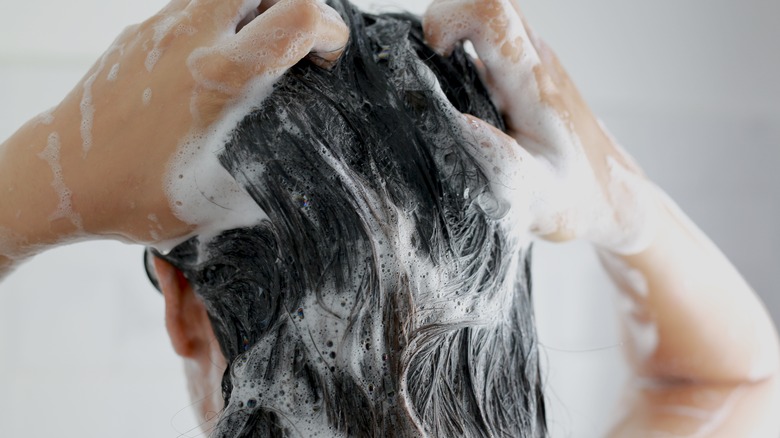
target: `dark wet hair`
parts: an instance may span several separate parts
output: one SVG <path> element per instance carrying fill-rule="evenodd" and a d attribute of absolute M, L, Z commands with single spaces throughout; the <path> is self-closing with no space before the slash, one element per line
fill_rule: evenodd
<path fill-rule="evenodd" d="M 488 178 L 468 151 L 467 143 L 476 141 L 462 130 L 458 112 L 470 113 L 503 129 L 503 123 L 468 57 L 460 47 L 448 58 L 440 57 L 424 44 L 419 19 L 408 15 L 372 15 L 362 13 L 345 1 L 333 4 L 350 27 L 351 39 L 339 63 L 329 71 L 303 60 L 284 76 L 271 96 L 241 122 L 218 159 L 269 216 L 257 227 L 228 231 L 208 241 L 188 240 L 164 257 L 184 273 L 206 305 L 217 339 L 229 364 L 223 380 L 225 407 L 212 437 L 351 436 L 366 437 L 461 436 L 545 437 L 545 413 L 531 300 L 530 251 L 500 227 L 498 217 L 480 202 L 491 197 Z"/>

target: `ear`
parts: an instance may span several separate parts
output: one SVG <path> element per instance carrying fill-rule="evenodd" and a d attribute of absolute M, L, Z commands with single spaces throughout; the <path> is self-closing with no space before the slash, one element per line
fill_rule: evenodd
<path fill-rule="evenodd" d="M 209 357 L 209 344 L 215 339 L 205 306 L 181 271 L 162 259 L 154 257 L 153 263 L 157 278 L 165 300 L 165 314 L 166 326 L 174 349 L 181 357 L 200 360 Z"/>

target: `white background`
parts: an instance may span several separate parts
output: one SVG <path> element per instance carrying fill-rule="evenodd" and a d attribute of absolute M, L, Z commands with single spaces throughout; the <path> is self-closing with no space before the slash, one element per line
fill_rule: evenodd
<path fill-rule="evenodd" d="M 780 3 L 760 0 L 705 0 L 633 2 L 614 0 L 528 0 L 521 3 L 532 25 L 556 50 L 592 106 L 653 179 L 669 192 L 735 263 L 766 302 L 776 321 L 780 319 L 780 297 L 776 272 L 780 264 L 780 82 Z M 33 259 L 0 285 L 0 437 L 160 437 L 197 436 L 179 361 L 171 351 L 164 329 L 162 299 L 146 282 L 141 263 L 141 248 L 100 241 L 57 249 Z M 538 245 L 535 257 L 537 310 L 548 380 L 552 437 L 600 437 L 615 408 L 619 388 L 627 373 L 622 364 L 612 297 L 613 291 L 586 245 L 574 244 L 562 246 Z M 30 117 L 58 103 L 125 25 L 142 20 L 164 6 L 162 0 L 69 0 L 2 0 L 0 7 L 0 139 L 5 138 Z M 421 13 L 426 2 L 400 1 L 396 5 Z"/>

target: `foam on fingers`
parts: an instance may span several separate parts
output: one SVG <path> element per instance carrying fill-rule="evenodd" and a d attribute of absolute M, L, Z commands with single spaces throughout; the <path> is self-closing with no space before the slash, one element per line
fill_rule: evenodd
<path fill-rule="evenodd" d="M 286 68 L 296 63 L 311 52 L 315 52 L 322 58 L 333 61 L 339 56 L 348 38 L 348 29 L 338 13 L 328 6 L 316 0 L 283 0 L 270 8 L 255 20 L 247 25 L 237 36 L 235 43 L 225 47 L 225 52 L 232 61 L 241 63 L 263 60 L 280 68 Z M 259 46 L 266 50 L 258 50 Z"/>
<path fill-rule="evenodd" d="M 548 216 L 540 205 L 539 199 L 549 199 L 542 191 L 553 186 L 550 177 L 534 158 L 512 138 L 486 122 L 466 114 L 463 118 L 464 135 L 470 138 L 471 154 L 478 162 L 491 183 L 491 190 L 479 195 L 477 203 L 485 213 L 497 219 L 506 219 L 506 224 L 512 232 L 521 236 L 523 241 L 530 240 L 530 230 Z"/>
<path fill-rule="evenodd" d="M 182 221 L 196 226 L 196 232 L 205 240 L 223 230 L 255 225 L 267 216 L 221 165 L 217 159 L 232 130 L 242 118 L 269 96 L 275 83 L 288 67 L 298 62 L 312 50 L 317 49 L 336 57 L 348 38 L 348 32 L 339 15 L 332 9 L 312 0 L 286 0 L 272 7 L 249 23 L 237 34 L 222 37 L 221 41 L 210 47 L 202 47 L 193 51 L 187 62 L 192 75 L 205 90 L 194 91 L 191 97 L 191 111 L 194 120 L 207 120 L 207 116 L 201 113 L 201 102 L 214 91 L 230 98 L 225 109 L 219 116 L 219 122 L 210 126 L 195 126 L 180 143 L 178 150 L 168 168 L 165 189 L 175 215 Z M 244 1 L 241 13 L 256 7 L 254 2 Z M 177 242 L 166 242 L 162 248 L 169 247 Z"/>

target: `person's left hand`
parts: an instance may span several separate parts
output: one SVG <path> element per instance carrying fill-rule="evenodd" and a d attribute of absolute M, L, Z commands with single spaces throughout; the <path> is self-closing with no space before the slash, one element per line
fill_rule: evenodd
<path fill-rule="evenodd" d="M 424 17 L 425 41 L 438 51 L 445 54 L 461 41 L 468 40 L 472 42 L 483 66 L 483 77 L 507 124 L 508 136 L 482 121 L 471 117 L 464 118 L 464 129 L 476 136 L 478 146 L 472 153 L 483 162 L 483 167 L 494 180 L 493 190 L 501 202 L 509 203 L 508 223 L 513 227 L 526 227 L 542 237 L 556 241 L 584 238 L 602 247 L 619 252 L 634 252 L 648 244 L 654 232 L 655 198 L 653 186 L 629 157 L 606 132 L 585 102 L 551 50 L 530 32 L 516 3 L 511 0 L 437 0 L 430 6 Z"/>

